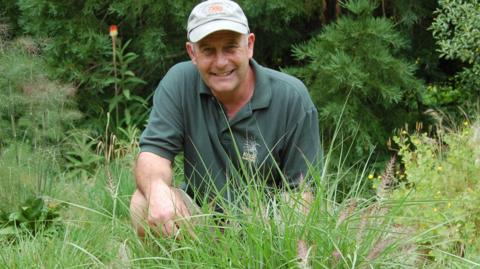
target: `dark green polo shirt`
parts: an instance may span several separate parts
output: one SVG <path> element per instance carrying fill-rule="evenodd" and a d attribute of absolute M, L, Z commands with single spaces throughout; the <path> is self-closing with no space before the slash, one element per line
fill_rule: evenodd
<path fill-rule="evenodd" d="M 173 66 L 161 81 L 154 95 L 153 106 L 147 126 L 140 139 L 141 152 L 150 152 L 173 161 L 174 157 L 180 152 L 184 152 L 184 167 L 185 179 L 190 188 L 204 193 L 215 188 L 220 191 L 227 191 L 245 180 L 265 180 L 272 185 L 282 185 L 285 181 L 291 186 L 297 186 L 300 177 L 306 175 L 309 165 L 317 163 L 320 153 L 317 111 L 310 98 L 307 89 L 301 81 L 289 75 L 263 67 L 252 60 L 250 64 L 255 72 L 256 81 L 253 97 L 232 119 L 228 119 L 221 103 L 217 101 L 203 81 L 195 66 L 190 62 L 183 62 Z"/>

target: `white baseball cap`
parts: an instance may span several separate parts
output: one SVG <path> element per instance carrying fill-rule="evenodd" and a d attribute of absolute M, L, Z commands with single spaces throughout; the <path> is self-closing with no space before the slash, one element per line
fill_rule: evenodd
<path fill-rule="evenodd" d="M 194 7 L 188 19 L 187 34 L 188 39 L 192 42 L 197 42 L 213 32 L 223 30 L 227 30 L 245 34 L 249 33 L 249 28 L 247 19 L 243 11 L 239 5 L 233 1 L 229 0 L 207 0 Z"/>

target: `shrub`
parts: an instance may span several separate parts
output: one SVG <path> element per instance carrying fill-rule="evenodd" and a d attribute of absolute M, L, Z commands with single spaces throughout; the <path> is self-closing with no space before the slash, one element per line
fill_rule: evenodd
<path fill-rule="evenodd" d="M 401 200 L 406 199 L 406 205 L 400 209 L 407 222 L 421 232 L 429 235 L 423 245 L 427 250 L 427 255 L 439 262 L 444 263 L 451 258 L 449 253 L 478 262 L 480 250 L 480 210 L 478 206 L 480 202 L 480 195 L 477 190 L 480 186 L 480 127 L 478 123 L 473 127 L 469 127 L 469 122 L 465 121 L 462 129 L 457 132 L 447 132 L 440 130 L 438 139 L 431 138 L 424 134 L 418 133 L 410 135 L 406 134 L 396 137 L 396 141 L 400 146 L 400 152 L 405 168 L 406 179 L 400 181 L 399 186 L 395 193 L 395 197 Z"/>
<path fill-rule="evenodd" d="M 447 59 L 460 60 L 464 65 L 464 69 L 456 75 L 456 82 L 460 88 L 462 88 L 463 94 L 467 98 L 478 98 L 480 94 L 480 49 L 478 45 L 480 42 L 480 11 L 478 1 L 472 0 L 440 0 L 438 9 L 435 11 L 436 17 L 431 26 L 432 32 L 438 46 L 438 50 L 441 56 Z"/>

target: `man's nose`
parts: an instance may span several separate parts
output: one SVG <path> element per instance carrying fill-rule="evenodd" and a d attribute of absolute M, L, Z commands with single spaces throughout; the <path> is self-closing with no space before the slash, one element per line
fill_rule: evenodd
<path fill-rule="evenodd" d="M 222 52 L 218 52 L 216 56 L 215 62 L 218 67 L 222 67 L 226 65 L 228 62 L 227 56 Z"/>

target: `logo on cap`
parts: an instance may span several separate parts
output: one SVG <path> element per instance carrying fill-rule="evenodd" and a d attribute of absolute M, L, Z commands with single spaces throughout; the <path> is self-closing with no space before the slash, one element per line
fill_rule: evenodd
<path fill-rule="evenodd" d="M 212 5 L 208 8 L 208 13 L 209 15 L 222 13 L 223 11 L 223 6 L 216 4 Z"/>

